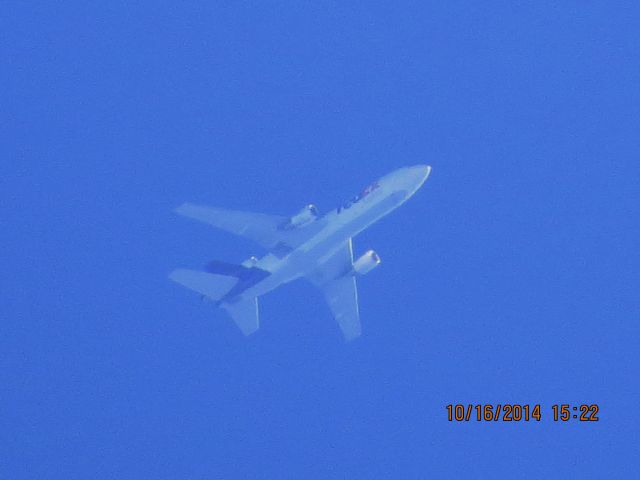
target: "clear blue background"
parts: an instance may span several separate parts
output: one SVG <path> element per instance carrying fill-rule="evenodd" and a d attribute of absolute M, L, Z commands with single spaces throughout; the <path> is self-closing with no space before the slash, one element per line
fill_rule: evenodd
<path fill-rule="evenodd" d="M 1 6 L 1 164 L 0 465 L 1 478 L 633 478 L 639 469 L 639 314 L 638 275 L 640 112 L 640 15 L 633 2 L 416 2 L 383 4 L 330 2 L 145 2 L 3 2 Z M 174 267 L 199 268 L 212 258 L 237 262 L 262 251 L 250 243 L 175 216 L 170 210 L 184 201 L 288 215 L 312 201 L 326 212 L 394 168 L 420 163 L 433 165 L 432 177 L 408 203 L 355 239 L 356 254 L 375 247 L 384 264 L 359 282 L 364 336 L 345 345 L 319 292 L 303 282 L 290 284 L 261 299 L 262 329 L 246 340 L 225 315 L 166 279 Z M 455 403 L 542 403 L 544 419 L 538 423 L 449 423 L 444 406 Z M 600 423 L 553 423 L 551 404 L 599 403 Z"/>

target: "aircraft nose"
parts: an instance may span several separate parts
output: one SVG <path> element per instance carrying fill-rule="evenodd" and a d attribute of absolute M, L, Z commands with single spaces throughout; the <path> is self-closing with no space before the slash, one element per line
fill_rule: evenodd
<path fill-rule="evenodd" d="M 407 168 L 405 175 L 406 182 L 409 187 L 408 191 L 414 192 L 425 182 L 431 171 L 431 167 L 427 165 L 417 165 Z"/>
<path fill-rule="evenodd" d="M 425 165 L 417 165 L 407 168 L 411 172 L 411 176 L 415 178 L 416 180 L 420 180 L 420 184 L 426 180 L 431 170 L 431 166 Z"/>
<path fill-rule="evenodd" d="M 427 165 L 416 165 L 414 166 L 401 168 L 387 175 L 380 180 L 383 185 L 390 191 L 402 192 L 405 199 L 414 194 L 422 185 L 430 174 L 431 167 Z"/>

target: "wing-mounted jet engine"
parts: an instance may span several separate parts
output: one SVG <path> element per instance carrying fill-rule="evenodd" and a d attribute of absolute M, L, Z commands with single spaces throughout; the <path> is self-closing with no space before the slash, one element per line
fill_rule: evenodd
<path fill-rule="evenodd" d="M 300 212 L 293 216 L 288 219 L 279 226 L 279 230 L 290 230 L 304 227 L 313 222 L 319 218 L 319 212 L 316 206 L 311 203 L 303 208 Z"/>
<path fill-rule="evenodd" d="M 374 250 L 369 250 L 366 252 L 353 263 L 353 273 L 360 275 L 365 275 L 376 267 L 381 263 L 381 259 Z"/>

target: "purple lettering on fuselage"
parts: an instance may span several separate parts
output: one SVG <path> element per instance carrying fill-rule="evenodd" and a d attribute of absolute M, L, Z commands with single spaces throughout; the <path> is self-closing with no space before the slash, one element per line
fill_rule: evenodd
<path fill-rule="evenodd" d="M 374 183 L 366 187 L 364 190 L 341 206 L 337 207 L 336 212 L 338 215 L 342 211 L 349 208 L 356 203 L 364 198 L 376 189 L 379 188 L 379 184 L 375 181 Z"/>

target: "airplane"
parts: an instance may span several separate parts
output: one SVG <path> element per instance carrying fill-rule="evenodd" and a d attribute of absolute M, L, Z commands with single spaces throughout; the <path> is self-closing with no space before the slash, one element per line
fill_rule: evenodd
<path fill-rule="evenodd" d="M 228 312 L 243 334 L 250 335 L 259 329 L 258 298 L 284 284 L 300 278 L 305 278 L 322 291 L 346 342 L 361 336 L 356 277 L 365 275 L 379 265 L 381 261 L 375 250 L 368 250 L 354 262 L 352 238 L 372 224 L 404 203 L 420 188 L 430 174 L 431 166 L 417 165 L 398 169 L 371 184 L 350 200 L 322 216 L 314 205 L 308 205 L 291 217 L 236 211 L 185 203 L 174 211 L 179 214 L 253 241 L 267 249 L 268 253 L 261 258 L 251 257 L 238 265 L 220 261 L 212 261 L 201 271 L 177 269 L 169 274 L 170 279 L 200 294 L 204 300 L 209 300 Z"/>

